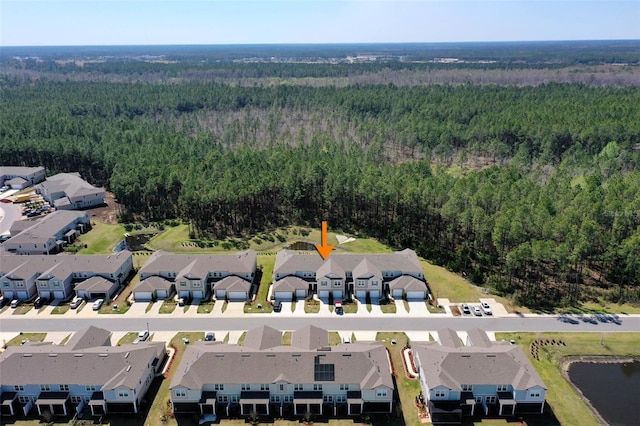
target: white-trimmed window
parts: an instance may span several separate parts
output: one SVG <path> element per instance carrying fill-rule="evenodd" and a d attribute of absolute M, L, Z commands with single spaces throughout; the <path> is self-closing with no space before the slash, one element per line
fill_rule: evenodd
<path fill-rule="evenodd" d="M 15 391 L 24 391 L 25 389 L 23 385 L 15 385 L 14 388 Z"/>
<path fill-rule="evenodd" d="M 336 280 L 338 281 L 334 281 L 333 284 L 335 287 L 339 287 L 342 286 L 342 281 L 340 280 Z"/>
<path fill-rule="evenodd" d="M 187 395 L 187 393 L 185 389 L 176 389 L 175 394 L 176 397 L 186 397 Z"/>
<path fill-rule="evenodd" d="M 321 391 L 323 388 L 322 384 L 314 384 L 313 386 L 313 390 L 316 391 Z"/>
<path fill-rule="evenodd" d="M 237 403 L 239 400 L 239 396 L 237 395 L 232 395 L 230 399 L 231 402 L 233 403 Z"/>
<path fill-rule="evenodd" d="M 331 395 L 324 395 L 323 398 L 323 402 L 325 403 L 329 403 L 333 402 L 333 396 Z"/>
<path fill-rule="evenodd" d="M 497 385 L 497 391 L 500 392 L 506 392 L 508 388 L 508 385 L 504 384 L 502 385 Z"/>
<path fill-rule="evenodd" d="M 346 402 L 347 398 L 346 399 L 346 395 L 337 395 L 336 398 L 336 402 Z"/>
<path fill-rule="evenodd" d="M 217 391 L 223 391 L 224 389 L 224 384 L 214 384 L 214 390 Z"/>
<path fill-rule="evenodd" d="M 251 387 L 251 385 L 249 384 L 241 384 L 241 390 L 244 391 L 250 391 Z"/>
<path fill-rule="evenodd" d="M 273 403 L 279 403 L 280 401 L 280 395 L 271 395 L 270 397 L 270 401 Z"/>
<path fill-rule="evenodd" d="M 303 385 L 301 384 L 294 384 L 294 391 L 302 391 L 303 389 Z"/>
<path fill-rule="evenodd" d="M 96 386 L 94 385 L 86 385 L 85 387 L 86 391 L 94 391 L 96 390 Z"/>
<path fill-rule="evenodd" d="M 534 391 L 529 394 L 529 396 L 532 398 L 540 398 L 541 395 L 539 391 Z"/>
<path fill-rule="evenodd" d="M 128 397 L 129 395 L 129 391 L 127 390 L 119 390 L 118 393 L 118 397 Z"/>
<path fill-rule="evenodd" d="M 260 390 L 263 391 L 268 391 L 269 389 L 269 384 L 260 384 Z"/>
<path fill-rule="evenodd" d="M 469 392 L 473 390 L 473 386 L 468 384 L 463 384 L 461 385 L 462 391 L 469 391 Z"/>
<path fill-rule="evenodd" d="M 377 388 L 376 391 L 376 396 L 379 397 L 386 397 L 387 395 L 387 389 L 385 388 Z"/>
<path fill-rule="evenodd" d="M 22 395 L 18 397 L 19 401 L 21 404 L 25 404 L 29 402 L 30 400 L 29 396 L 24 396 Z"/>
<path fill-rule="evenodd" d="M 67 384 L 62 384 L 60 385 L 59 386 L 59 390 L 62 391 L 69 391 L 69 385 Z"/>
<path fill-rule="evenodd" d="M 228 401 L 228 396 L 226 395 L 219 395 L 218 398 L 218 402 L 225 403 L 229 402 Z"/>
<path fill-rule="evenodd" d="M 366 285 L 366 281 L 364 280 L 358 280 L 357 282 L 357 286 L 360 287 L 365 287 Z"/>
<path fill-rule="evenodd" d="M 444 398 L 446 396 L 446 392 L 443 390 L 436 390 L 434 396 L 437 398 Z"/>
<path fill-rule="evenodd" d="M 488 404 L 494 404 L 496 401 L 496 396 L 490 395 L 492 396 L 486 396 L 485 398 L 485 402 Z"/>
<path fill-rule="evenodd" d="M 326 287 L 328 286 L 327 281 L 321 281 L 321 287 Z"/>
<path fill-rule="evenodd" d="M 46 384 L 48 385 L 40 385 L 41 392 L 42 391 L 50 391 L 50 385 Z"/>
<path fill-rule="evenodd" d="M 81 396 L 77 396 L 73 395 L 75 396 L 71 396 L 70 399 L 72 403 L 77 404 L 81 402 L 82 401 L 82 397 Z"/>
<path fill-rule="evenodd" d="M 340 384 L 340 390 L 344 391 L 345 390 L 349 390 L 349 384 Z"/>
<path fill-rule="evenodd" d="M 285 403 L 289 403 L 293 402 L 293 396 L 291 395 L 285 395 L 284 397 L 284 401 Z"/>

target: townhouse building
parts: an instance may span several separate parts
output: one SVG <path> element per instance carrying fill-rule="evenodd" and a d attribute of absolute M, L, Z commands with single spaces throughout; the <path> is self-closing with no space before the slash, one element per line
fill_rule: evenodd
<path fill-rule="evenodd" d="M 45 167 L 33 167 L 11 166 L 0 166 L 0 186 L 7 186 L 13 189 L 22 189 L 36 184 L 42 182 L 45 178 Z"/>
<path fill-rule="evenodd" d="M 133 270 L 133 260 L 132 255 L 128 250 L 108 255 L 59 255 L 55 256 L 37 255 L 26 256 L 0 252 L 0 290 L 6 299 L 30 300 L 37 295 L 44 299 L 56 299 L 65 300 L 77 295 L 76 286 L 95 277 L 99 277 L 109 282 L 103 284 L 106 290 L 100 291 L 93 288 L 92 292 L 85 292 L 81 297 L 90 296 L 94 298 L 101 297 L 105 298 L 113 295 L 113 289 L 124 283 Z"/>
<path fill-rule="evenodd" d="M 544 409 L 547 388 L 520 347 L 506 342 L 492 342 L 483 330 L 473 329 L 468 331 L 464 343 L 453 329 L 443 329 L 438 331 L 438 339 L 434 342 L 412 342 L 412 349 L 415 365 L 418 370 L 420 383 L 433 423 L 461 423 L 465 416 L 509 416 L 542 413 Z"/>
<path fill-rule="evenodd" d="M 55 211 L 36 221 L 18 221 L 11 228 L 11 237 L 2 244 L 3 250 L 21 255 L 44 254 L 55 254 L 60 252 L 65 244 L 71 244 L 81 234 L 88 232 L 91 228 L 89 215 L 85 212 L 63 211 Z"/>
<path fill-rule="evenodd" d="M 75 172 L 73 173 L 62 173 L 49 177 L 43 182 L 36 187 L 36 192 L 42 195 L 47 202 L 58 210 L 72 210 L 89 208 L 99 206 L 105 203 L 106 192 L 104 188 L 99 188 L 92 185 L 81 178 L 79 173 Z"/>
<path fill-rule="evenodd" d="M 19 418 L 36 410 L 38 415 L 73 416 L 76 412 L 89 411 L 94 415 L 109 413 L 137 413 L 154 377 L 160 373 L 166 354 L 165 342 L 141 342 L 136 345 L 110 346 L 110 331 L 91 326 L 78 332 L 64 345 L 55 345 L 48 342 L 29 342 L 20 346 L 9 346 L 0 356 L 0 386 L 0 416 Z"/>
<path fill-rule="evenodd" d="M 139 274 L 140 282 L 134 290 L 135 301 L 146 301 L 169 298 L 176 292 L 180 298 L 204 299 L 213 294 L 218 300 L 245 301 L 250 299 L 253 280 L 257 269 L 257 256 L 253 249 L 233 254 L 191 255 L 178 255 L 161 251 L 155 252 L 141 268 Z"/>
<path fill-rule="evenodd" d="M 282 345 L 282 332 L 265 325 L 248 331 L 243 345 L 227 344 L 215 342 L 198 342 L 188 347 L 170 385 L 172 406 L 175 413 L 197 413 L 202 415 L 231 416 L 297 416 L 320 415 L 336 416 L 359 415 L 366 413 L 391 413 L 393 406 L 393 383 L 390 363 L 385 347 L 379 342 L 362 342 L 329 346 L 327 331 L 312 325 L 292 332 L 291 345 Z"/>
<path fill-rule="evenodd" d="M 423 300 L 428 297 L 428 289 L 419 259 L 413 250 L 407 249 L 395 253 L 383 254 L 332 254 L 325 260 L 318 254 L 299 253 L 291 250 L 283 250 L 277 254 L 273 275 L 273 295 L 276 300 L 286 301 L 303 298 L 315 293 L 322 299 L 332 298 L 336 300 L 350 299 L 355 297 L 362 301 L 368 297 L 374 300 L 387 297 Z"/>

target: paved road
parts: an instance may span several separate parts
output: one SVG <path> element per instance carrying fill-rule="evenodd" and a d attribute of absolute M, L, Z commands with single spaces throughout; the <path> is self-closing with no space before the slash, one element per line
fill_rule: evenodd
<path fill-rule="evenodd" d="M 522 317 L 514 316 L 498 318 L 483 318 L 437 317 L 433 315 L 428 318 L 402 317 L 389 318 L 385 317 L 366 318 L 360 317 L 314 317 L 310 315 L 296 318 L 257 314 L 238 318 L 147 318 L 143 317 L 135 318 L 112 315 L 95 318 L 55 318 L 51 316 L 44 318 L 23 318 L 3 317 L 0 323 L 0 332 L 45 332 L 76 331 L 93 324 L 114 332 L 146 329 L 147 322 L 152 330 L 172 331 L 245 330 L 265 324 L 281 330 L 288 330 L 300 328 L 310 324 L 337 331 L 365 330 L 380 331 L 423 331 L 436 330 L 446 327 L 461 331 L 477 327 L 492 332 L 510 331 L 533 332 L 555 331 L 560 332 L 582 331 L 599 332 L 640 332 L 640 316 L 620 316 L 621 324 L 616 324 L 611 322 L 594 324 L 580 321 L 574 324 L 559 321 L 555 316 L 534 316 Z"/>

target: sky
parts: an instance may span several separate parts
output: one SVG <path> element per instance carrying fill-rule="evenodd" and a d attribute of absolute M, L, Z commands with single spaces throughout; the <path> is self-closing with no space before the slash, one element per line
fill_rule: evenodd
<path fill-rule="evenodd" d="M 445 42 L 640 39 L 640 0 L 597 0 L 593 1 L 571 0 L 379 0 L 186 0 L 40 0 L 0 0 L 0 46 L 93 45 L 202 44 L 325 43 Z"/>

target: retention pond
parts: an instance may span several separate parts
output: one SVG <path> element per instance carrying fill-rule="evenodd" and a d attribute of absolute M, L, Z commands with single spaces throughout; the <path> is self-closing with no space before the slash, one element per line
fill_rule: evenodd
<path fill-rule="evenodd" d="M 640 361 L 627 360 L 626 362 L 572 362 L 568 370 L 568 374 L 571 381 L 589 401 L 593 407 L 608 424 L 614 425 L 635 426 L 640 425 Z"/>

